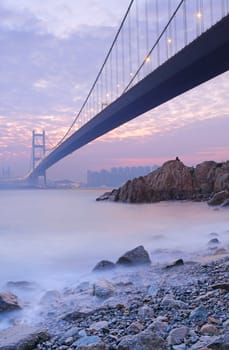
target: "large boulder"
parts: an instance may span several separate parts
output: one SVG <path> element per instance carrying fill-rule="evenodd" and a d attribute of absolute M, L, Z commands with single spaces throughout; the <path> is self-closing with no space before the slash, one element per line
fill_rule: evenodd
<path fill-rule="evenodd" d="M 14 327 L 13 327 L 0 331 L 0 350 L 31 350 L 35 348 L 37 344 L 38 344 L 47 340 L 50 338 L 49 334 L 44 330 L 26 325 L 19 325 Z"/>
<path fill-rule="evenodd" d="M 0 293 L 0 312 L 14 310 L 19 309 L 21 308 L 19 304 L 17 296 L 11 293 Z"/>
<path fill-rule="evenodd" d="M 118 259 L 117 264 L 124 265 L 132 266 L 137 265 L 150 264 L 151 262 L 148 252 L 146 251 L 142 245 L 140 245 L 132 250 L 128 251 Z"/>

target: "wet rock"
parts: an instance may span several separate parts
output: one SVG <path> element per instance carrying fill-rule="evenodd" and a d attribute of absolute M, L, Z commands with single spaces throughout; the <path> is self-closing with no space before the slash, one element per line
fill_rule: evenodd
<path fill-rule="evenodd" d="M 33 350 L 36 345 L 49 339 L 50 337 L 48 333 L 44 330 L 25 325 L 19 325 L 21 326 L 17 326 L 0 331 L 0 350 Z"/>
<path fill-rule="evenodd" d="M 147 328 L 147 330 L 148 330 L 157 334 L 160 336 L 164 337 L 166 333 L 168 326 L 168 322 L 162 321 L 161 321 L 158 319 L 154 320 Z"/>
<path fill-rule="evenodd" d="M 222 207 L 226 207 L 229 206 L 229 198 L 228 198 L 226 199 L 225 199 L 221 205 Z"/>
<path fill-rule="evenodd" d="M 152 350 L 152 349 L 157 350 L 166 350 L 166 343 L 161 337 L 154 333 L 148 331 L 144 331 L 134 336 L 126 336 L 122 338 L 117 348 L 117 350 Z"/>
<path fill-rule="evenodd" d="M 148 291 L 148 295 L 152 296 L 150 297 L 155 297 L 157 295 L 158 291 L 159 287 L 158 289 L 158 285 L 157 283 L 153 283 L 149 288 Z"/>
<path fill-rule="evenodd" d="M 142 307 L 138 309 L 138 315 L 140 320 L 151 319 L 154 317 L 154 312 L 152 308 L 146 305 L 142 306 Z"/>
<path fill-rule="evenodd" d="M 77 348 L 77 349 L 84 350 L 88 349 L 103 350 L 105 349 L 104 345 L 102 342 L 100 337 L 96 336 L 86 336 L 77 340 L 74 344 Z"/>
<path fill-rule="evenodd" d="M 215 338 L 213 341 L 208 344 L 208 347 L 212 350 L 229 350 L 229 334 L 226 334 Z"/>
<path fill-rule="evenodd" d="M 191 312 L 189 319 L 190 317 L 190 320 L 196 323 L 203 323 L 207 320 L 208 314 L 208 313 L 207 309 L 203 306 L 200 306 L 196 308 Z"/>
<path fill-rule="evenodd" d="M 117 266 L 112 262 L 107 260 L 103 260 L 96 264 L 96 265 L 93 269 L 92 271 L 95 272 L 101 272 L 111 270 L 115 268 Z"/>
<path fill-rule="evenodd" d="M 111 283 L 104 279 L 100 280 L 98 280 L 98 281 L 94 283 L 93 288 L 93 295 L 94 295 L 100 298 L 107 298 L 111 296 L 114 292 L 115 288 L 114 287 Z"/>
<path fill-rule="evenodd" d="M 179 300 L 174 299 L 173 295 L 170 294 L 166 294 L 161 303 L 163 306 L 172 307 L 185 308 L 188 306 L 185 303 Z"/>
<path fill-rule="evenodd" d="M 140 245 L 132 250 L 128 251 L 118 259 L 117 264 L 130 266 L 133 265 L 137 265 L 150 264 L 151 262 L 148 252 L 146 251 L 142 245 Z"/>
<path fill-rule="evenodd" d="M 211 324 L 205 324 L 201 327 L 200 332 L 201 334 L 212 335 L 218 335 L 219 333 L 219 331 L 216 326 L 215 326 Z"/>
<path fill-rule="evenodd" d="M 184 263 L 183 259 L 179 259 L 174 262 L 166 266 L 166 268 L 170 268 L 178 266 L 184 265 Z"/>
<path fill-rule="evenodd" d="M 0 293 L 0 312 L 5 311 L 7 311 L 19 309 L 22 307 L 19 304 L 18 297 L 11 293 Z"/>
<path fill-rule="evenodd" d="M 105 330 L 109 328 L 108 326 L 108 322 L 106 321 L 97 321 L 99 322 L 95 322 L 90 325 L 89 329 L 92 331 L 96 331 Z"/>
<path fill-rule="evenodd" d="M 214 289 L 222 289 L 228 292 L 229 290 L 229 282 L 227 283 L 217 283 L 213 285 L 211 285 L 211 288 Z"/>
<path fill-rule="evenodd" d="M 185 339 L 189 332 L 189 331 L 188 327 L 182 326 L 183 327 L 176 328 L 172 330 L 171 331 L 167 339 L 169 345 L 177 345 L 183 343 Z"/>
<path fill-rule="evenodd" d="M 227 200 L 229 195 L 227 191 L 222 191 L 215 193 L 212 198 L 208 201 L 208 205 L 219 205 L 223 203 L 224 203 L 225 200 Z"/>
<path fill-rule="evenodd" d="M 142 323 L 138 321 L 134 322 L 127 328 L 128 335 L 129 334 L 136 334 L 140 333 L 143 329 L 144 327 Z"/>
<path fill-rule="evenodd" d="M 214 246 L 220 244 L 220 240 L 219 242 L 218 238 L 211 238 L 213 239 L 209 240 L 208 245 L 210 246 Z"/>

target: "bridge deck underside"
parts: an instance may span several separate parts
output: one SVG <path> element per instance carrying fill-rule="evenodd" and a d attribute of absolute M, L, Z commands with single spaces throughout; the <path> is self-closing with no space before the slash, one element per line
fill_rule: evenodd
<path fill-rule="evenodd" d="M 229 16 L 227 16 L 167 61 L 154 71 L 98 114 L 86 124 L 73 134 L 45 158 L 28 177 L 34 177 L 41 175 L 50 167 L 61 159 L 83 146 L 97 138 L 136 117 L 191 89 L 212 78 L 228 70 L 229 66 Z"/>

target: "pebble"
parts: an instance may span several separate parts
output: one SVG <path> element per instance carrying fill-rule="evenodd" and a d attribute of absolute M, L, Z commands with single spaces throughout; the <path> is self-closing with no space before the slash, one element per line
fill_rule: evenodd
<path fill-rule="evenodd" d="M 110 279 L 94 281 L 94 292 L 88 287 L 75 289 L 66 294 L 66 305 L 64 304 L 65 296 L 61 294 L 60 303 L 60 308 L 50 306 L 54 314 L 50 314 L 48 304 L 43 312 L 43 319 L 40 325 L 46 328 L 51 336 L 50 340 L 37 345 L 36 350 L 131 350 L 139 349 L 144 350 L 161 349 L 165 350 L 199 350 L 228 349 L 229 319 L 229 294 L 227 290 L 229 271 L 229 257 L 223 257 L 218 260 L 206 263 L 184 264 L 180 274 L 180 268 L 164 269 L 162 265 L 153 267 L 147 265 L 133 271 L 126 270 L 118 274 L 116 268 L 114 276 L 110 275 Z M 86 304 L 80 305 L 81 295 L 86 295 Z M 74 304 L 67 305 L 67 301 L 70 294 Z M 155 292 L 149 293 L 150 287 L 155 285 Z"/>

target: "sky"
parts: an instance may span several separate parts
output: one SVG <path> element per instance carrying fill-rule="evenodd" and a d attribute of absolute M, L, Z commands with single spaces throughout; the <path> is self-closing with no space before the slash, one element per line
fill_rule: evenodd
<path fill-rule="evenodd" d="M 112 2 L 105 0 L 0 0 L 0 43 L 1 47 L 0 68 L 0 178 L 3 169 L 10 167 L 11 176 L 25 176 L 31 167 L 32 130 L 40 131 L 45 130 L 47 138 L 47 148 L 50 148 L 60 140 L 72 122 L 81 106 L 99 70 L 129 4 L 129 0 L 117 0 Z M 177 155 L 186 165 L 194 165 L 206 160 L 226 161 L 229 157 L 229 101 L 228 97 L 229 85 L 229 71 L 217 77 L 114 130 L 78 150 L 58 163 L 48 170 L 48 177 L 52 179 L 70 179 L 78 181 L 86 181 L 87 170 L 109 169 L 113 167 L 161 164 L 169 159 L 174 159 Z M 142 4 L 146 0 L 138 0 Z"/>

